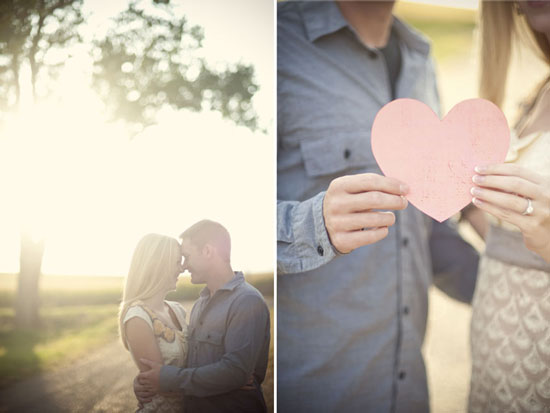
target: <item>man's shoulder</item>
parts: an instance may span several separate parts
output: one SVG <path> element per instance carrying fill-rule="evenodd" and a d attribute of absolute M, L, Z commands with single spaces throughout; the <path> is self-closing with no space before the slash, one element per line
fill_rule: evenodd
<path fill-rule="evenodd" d="M 246 280 L 239 285 L 235 290 L 234 301 L 247 305 L 262 305 L 268 307 L 265 299 L 259 290 L 250 284 Z"/>
<path fill-rule="evenodd" d="M 257 296 L 264 300 L 264 298 L 260 291 L 255 287 L 249 283 L 246 280 L 240 284 L 237 288 L 238 294 L 239 296 L 243 296 L 248 295 Z"/>

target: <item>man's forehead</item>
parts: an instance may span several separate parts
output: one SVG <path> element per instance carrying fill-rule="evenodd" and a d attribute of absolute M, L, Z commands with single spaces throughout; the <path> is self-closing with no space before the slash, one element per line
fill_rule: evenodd
<path fill-rule="evenodd" d="M 185 238 L 181 240 L 181 249 L 182 253 L 186 253 L 185 252 L 190 250 L 193 246 L 189 239 L 188 239 Z"/>

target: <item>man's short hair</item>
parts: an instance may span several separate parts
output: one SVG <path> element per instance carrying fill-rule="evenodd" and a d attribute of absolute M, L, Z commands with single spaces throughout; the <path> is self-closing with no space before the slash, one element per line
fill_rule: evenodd
<path fill-rule="evenodd" d="M 231 242 L 229 233 L 225 227 L 219 223 L 214 221 L 205 219 L 197 222 L 180 234 L 180 240 L 187 239 L 198 248 L 202 248 L 207 243 L 212 245 L 217 249 L 220 254 L 228 260 L 230 256 Z"/>

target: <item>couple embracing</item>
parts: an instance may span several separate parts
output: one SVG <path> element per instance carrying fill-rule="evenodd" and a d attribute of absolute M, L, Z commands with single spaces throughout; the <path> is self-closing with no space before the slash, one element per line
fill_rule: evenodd
<path fill-rule="evenodd" d="M 268 308 L 260 292 L 246 282 L 241 272 L 234 272 L 230 263 L 231 242 L 229 233 L 221 224 L 203 219 L 180 234 L 181 245 L 175 238 L 150 233 L 140 240 L 134 252 L 125 286 L 119 316 L 119 326 L 121 339 L 140 371 L 134 382 L 134 391 L 139 402 L 138 412 L 265 412 L 266 407 L 261 388 L 266 373 L 270 338 L 270 318 Z M 188 326 L 184 308 L 180 303 L 165 300 L 166 293 L 176 289 L 177 277 L 186 270 L 190 272 L 192 284 L 206 284 L 192 309 Z"/>

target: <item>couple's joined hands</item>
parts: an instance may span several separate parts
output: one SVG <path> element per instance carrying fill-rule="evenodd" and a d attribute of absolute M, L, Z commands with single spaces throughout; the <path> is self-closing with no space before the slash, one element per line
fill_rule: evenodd
<path fill-rule="evenodd" d="M 139 361 L 150 368 L 150 369 L 139 373 L 134 379 L 133 384 L 134 392 L 138 401 L 140 409 L 146 403 L 150 402 L 154 396 L 160 392 L 159 380 L 160 376 L 160 371 L 163 366 L 162 364 L 143 358 Z M 253 376 L 251 375 L 247 383 L 239 389 L 243 390 L 251 390 L 255 389 Z M 172 394 L 170 393 L 161 393 L 164 394 Z"/>
<path fill-rule="evenodd" d="M 522 233 L 526 247 L 539 255 L 548 262 L 550 262 L 550 179 L 526 168 L 512 164 L 495 164 L 476 168 L 477 175 L 472 178 L 476 186 L 472 187 L 473 202 L 477 207 L 504 221 L 517 226 Z M 528 206 L 532 206 L 532 212 L 528 214 L 523 214 L 528 211 Z"/>
<path fill-rule="evenodd" d="M 401 210 L 407 208 L 408 202 L 404 196 L 408 191 L 407 185 L 395 179 L 371 173 L 339 177 L 333 180 L 326 191 L 323 202 L 323 215 L 329 239 L 336 250 L 341 253 L 348 253 L 359 247 L 377 242 L 386 237 L 388 233 L 388 228 L 395 223 L 395 216 L 390 210 Z"/>

